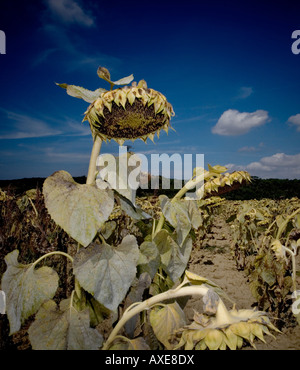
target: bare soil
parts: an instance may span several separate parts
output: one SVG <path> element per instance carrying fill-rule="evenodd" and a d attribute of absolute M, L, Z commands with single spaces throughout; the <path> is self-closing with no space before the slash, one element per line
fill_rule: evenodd
<path fill-rule="evenodd" d="M 251 293 L 249 286 L 249 280 L 245 272 L 237 269 L 235 260 L 231 254 L 230 245 L 231 240 L 230 229 L 224 220 L 220 217 L 216 217 L 215 221 L 210 234 L 208 234 L 201 247 L 193 250 L 189 261 L 188 270 L 211 280 L 222 288 L 235 303 L 237 309 L 249 309 L 257 305 Z M 266 344 L 257 339 L 255 345 L 257 350 L 300 350 L 300 326 L 294 323 L 286 322 L 281 330 L 281 334 L 275 333 L 275 339 L 270 336 L 265 336 Z M 191 321 L 194 314 L 194 310 L 201 310 L 203 301 L 192 297 L 188 302 L 184 310 Z M 250 350 L 254 348 L 249 345 L 245 345 L 241 350 Z M 300 257 L 298 254 L 297 259 L 298 271 L 300 264 Z M 230 309 L 232 305 L 226 303 L 227 307 Z M 275 326 L 277 321 L 274 321 Z"/>

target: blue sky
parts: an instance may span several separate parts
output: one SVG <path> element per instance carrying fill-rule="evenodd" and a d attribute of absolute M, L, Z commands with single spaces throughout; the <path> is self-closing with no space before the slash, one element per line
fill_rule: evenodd
<path fill-rule="evenodd" d="M 294 54 L 291 49 L 300 50 L 297 39 L 292 39 L 292 33 L 300 28 L 300 3 L 296 1 L 172 1 L 122 1 L 42 0 L 38 1 L 0 0 L 0 30 L 5 32 L 6 54 L 0 54 L 0 179 L 12 179 L 28 177 L 46 177 L 58 170 L 67 170 L 74 176 L 86 175 L 92 143 L 88 122 L 81 122 L 88 103 L 67 95 L 55 82 L 79 85 L 94 90 L 100 87 L 109 88 L 96 74 L 98 66 L 104 66 L 110 70 L 113 81 L 133 73 L 136 81 L 144 78 L 150 87 L 163 93 L 173 106 L 176 115 L 172 119 L 172 125 L 176 131 L 163 132 L 154 145 L 149 139 L 146 146 L 141 140 L 135 141 L 132 148 L 136 153 L 204 154 L 205 163 L 227 165 L 230 170 L 244 169 L 261 178 L 300 178 L 300 54 Z M 113 142 L 102 145 L 102 152 L 117 153 L 118 145 Z"/>

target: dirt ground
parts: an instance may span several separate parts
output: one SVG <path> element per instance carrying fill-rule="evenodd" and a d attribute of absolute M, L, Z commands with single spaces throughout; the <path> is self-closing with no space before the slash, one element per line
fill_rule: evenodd
<path fill-rule="evenodd" d="M 235 261 L 231 255 L 230 250 L 230 243 L 231 239 L 229 226 L 220 218 L 216 218 L 210 234 L 207 235 L 207 239 L 204 242 L 202 248 L 193 250 L 188 266 L 188 270 L 211 280 L 221 287 L 236 304 L 236 309 L 249 309 L 255 305 L 255 300 L 252 295 L 249 286 L 249 281 L 245 272 L 237 270 Z M 287 322 L 282 330 L 281 334 L 275 332 L 275 339 L 269 336 L 265 336 L 266 344 L 257 339 L 255 345 L 257 350 L 300 350 L 300 325 L 291 326 Z M 197 305 L 202 306 L 202 302 L 197 298 L 191 298 L 186 306 L 185 311 L 189 319 L 193 319 L 194 309 L 197 310 Z M 241 350 L 250 350 L 254 348 L 249 345 L 245 345 Z M 226 303 L 227 307 L 230 309 L 232 305 Z M 299 254 L 297 264 L 300 265 Z"/>

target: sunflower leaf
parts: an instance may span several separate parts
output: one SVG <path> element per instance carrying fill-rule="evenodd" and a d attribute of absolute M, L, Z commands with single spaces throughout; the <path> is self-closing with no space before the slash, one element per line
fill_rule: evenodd
<path fill-rule="evenodd" d="M 106 81 L 111 82 L 111 78 L 110 73 L 105 67 L 102 67 L 100 66 L 97 71 L 97 73 L 98 77 L 104 79 Z"/>
<path fill-rule="evenodd" d="M 192 248 L 192 242 L 191 238 L 186 238 L 181 248 L 165 229 L 160 230 L 153 240 L 157 246 L 161 259 L 162 267 L 172 280 L 174 282 L 182 275 L 185 269 L 189 259 Z"/>
<path fill-rule="evenodd" d="M 172 201 L 165 195 L 160 195 L 159 198 L 161 205 L 162 211 L 167 221 L 176 229 L 179 245 L 182 246 L 191 229 L 192 222 L 190 218 L 189 207 L 189 202 L 191 201 L 183 200 Z"/>
<path fill-rule="evenodd" d="M 81 287 L 93 295 L 96 300 L 112 311 L 116 309 L 125 296 L 136 275 L 136 267 L 139 256 L 139 251 L 136 239 L 133 235 L 126 235 L 119 246 L 114 247 L 106 243 L 101 244 L 95 243 L 90 244 L 87 248 L 81 250 L 75 255 L 73 266 L 75 276 L 78 280 Z"/>
<path fill-rule="evenodd" d="M 87 102 L 90 103 L 94 102 L 101 94 L 102 93 L 106 91 L 105 89 L 101 88 L 99 88 L 94 91 L 89 90 L 79 86 L 71 85 L 64 83 L 56 83 L 56 85 L 57 85 L 65 89 L 66 89 L 67 94 L 73 97 L 79 98 L 82 99 Z"/>
<path fill-rule="evenodd" d="M 174 303 L 163 305 L 163 307 L 161 308 L 156 307 L 151 310 L 150 315 L 150 323 L 153 329 L 155 335 L 160 342 L 164 344 L 164 345 L 167 350 L 171 350 L 173 347 L 170 343 L 170 339 L 173 333 L 178 329 L 186 325 L 186 321 L 184 313 L 176 301 Z"/>
<path fill-rule="evenodd" d="M 57 171 L 45 180 L 43 187 L 43 192 L 45 199 L 45 204 L 50 215 L 57 224 L 62 228 L 74 239 L 85 247 L 91 243 L 99 229 L 103 226 L 105 222 L 109 217 L 113 209 L 114 204 L 113 191 L 108 189 L 104 190 L 98 189 L 93 185 L 81 184 L 76 183 L 68 172 L 64 171 Z"/>
<path fill-rule="evenodd" d="M 125 337 L 118 336 L 118 337 L 114 342 L 109 348 L 109 350 L 150 350 L 150 348 L 143 337 L 139 337 L 131 340 Z"/>
<path fill-rule="evenodd" d="M 96 350 L 101 347 L 103 340 L 102 336 L 97 330 L 90 327 L 89 309 L 78 312 L 72 305 L 69 298 L 65 300 L 61 301 L 59 308 L 53 300 L 49 300 L 43 304 L 36 316 L 36 319 L 30 327 L 28 331 L 30 341 L 34 350 Z"/>
<path fill-rule="evenodd" d="M 12 334 L 19 330 L 21 326 L 27 318 L 36 312 L 44 301 L 53 298 L 58 286 L 58 275 L 53 269 L 45 266 L 35 270 L 33 264 L 24 265 L 17 262 L 19 250 L 15 250 L 7 255 L 6 254 L 5 260 L 7 264 L 7 269 L 2 278 L 2 288 L 6 295 L 7 305 L 7 313 L 10 324 L 10 334 Z"/>
<path fill-rule="evenodd" d="M 132 73 L 131 75 L 128 76 L 120 79 L 116 81 L 113 82 L 114 85 L 126 85 L 133 81 L 134 77 Z"/>
<path fill-rule="evenodd" d="M 98 76 L 106 81 L 112 85 L 110 86 L 119 85 L 126 85 L 130 83 L 134 78 L 133 74 L 130 75 L 126 77 L 120 79 L 116 81 L 111 81 L 111 79 L 110 72 L 104 67 L 102 67 L 100 66 L 97 71 Z"/>
<path fill-rule="evenodd" d="M 138 268 L 140 273 L 146 272 L 150 274 L 151 279 L 153 279 L 159 267 L 160 263 L 160 257 L 156 244 L 152 241 L 144 241 L 140 246 L 140 256 L 138 262 Z"/>

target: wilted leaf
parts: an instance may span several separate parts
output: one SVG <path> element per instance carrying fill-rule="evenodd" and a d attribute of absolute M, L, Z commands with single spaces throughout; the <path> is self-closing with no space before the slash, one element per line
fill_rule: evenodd
<path fill-rule="evenodd" d="M 115 310 L 124 298 L 136 274 L 136 267 L 139 256 L 139 251 L 135 236 L 127 235 L 119 246 L 115 247 L 105 243 L 101 244 L 93 243 L 85 249 L 81 249 L 75 256 L 73 265 L 74 273 L 79 282 L 81 287 L 90 293 L 102 304 L 110 310 Z"/>
<path fill-rule="evenodd" d="M 68 95 L 69 95 L 73 97 L 80 98 L 89 103 L 91 103 L 95 101 L 101 94 L 102 93 L 106 91 L 105 89 L 101 88 L 97 89 L 94 91 L 89 90 L 82 87 L 73 85 L 69 85 L 65 83 L 60 84 L 56 83 L 59 86 L 66 89 Z"/>
<path fill-rule="evenodd" d="M 107 240 L 110 236 L 111 236 L 115 229 L 117 225 L 115 221 L 108 221 L 102 226 L 101 231 L 102 236 Z"/>
<path fill-rule="evenodd" d="M 80 184 L 76 183 L 68 172 L 64 171 L 58 171 L 46 179 L 43 186 L 43 192 L 45 199 L 45 204 L 49 213 L 55 222 L 61 227 L 74 239 L 85 247 L 91 243 L 97 232 L 103 225 L 113 210 L 114 200 L 112 190 L 107 189 L 103 190 L 97 189 L 94 185 Z"/>
<path fill-rule="evenodd" d="M 103 181 L 104 181 L 109 184 L 111 188 L 115 190 L 124 197 L 128 199 L 135 206 L 136 191 L 139 185 L 138 177 L 140 173 L 140 166 L 134 165 L 136 166 L 130 166 L 130 159 L 133 155 L 129 153 L 124 153 L 119 156 L 114 156 L 110 154 L 103 154 L 98 158 L 97 162 L 97 166 L 99 173 L 97 178 L 96 185 L 101 188 L 103 185 Z M 133 175 L 130 177 L 131 172 L 135 171 L 133 174 L 136 174 L 136 178 L 129 181 Z M 101 182 L 98 185 L 98 180 L 104 180 Z"/>
<path fill-rule="evenodd" d="M 99 171 L 96 182 L 97 187 L 102 188 L 108 184 L 110 188 L 115 190 L 116 195 L 119 199 L 121 208 L 131 217 L 136 220 L 147 219 L 151 217 L 151 216 L 144 212 L 140 207 L 135 204 L 136 196 L 136 191 L 140 183 L 140 167 L 141 159 L 136 154 L 124 153 L 119 156 L 114 156 L 110 154 L 104 154 L 100 156 L 97 161 L 97 167 Z"/>
<path fill-rule="evenodd" d="M 165 345 L 166 350 L 170 350 L 174 347 L 169 342 L 170 338 L 175 331 L 185 325 L 186 325 L 185 315 L 176 300 L 174 303 L 163 305 L 162 309 L 156 307 L 150 311 L 150 322 L 154 332 L 158 340 Z"/>
<path fill-rule="evenodd" d="M 107 68 L 103 67 L 100 66 L 97 71 L 97 73 L 98 77 L 99 77 L 107 81 L 110 81 L 111 78 L 110 73 Z"/>
<path fill-rule="evenodd" d="M 116 81 L 113 82 L 114 85 L 124 85 L 128 84 L 133 81 L 134 77 L 132 73 L 131 75 L 128 76 L 120 79 Z"/>
<path fill-rule="evenodd" d="M 147 219 L 151 218 L 151 216 L 145 212 L 137 205 L 133 205 L 133 203 L 128 199 L 120 194 L 117 195 L 120 201 L 120 205 L 123 211 L 125 211 L 126 214 L 135 220 L 140 220 Z"/>
<path fill-rule="evenodd" d="M 178 200 L 172 203 L 169 198 L 163 194 L 159 198 L 160 200 L 162 211 L 166 219 L 176 230 L 180 247 L 184 243 L 185 239 L 189 233 L 191 229 L 191 224 L 192 222 L 189 215 L 189 200 Z"/>
<path fill-rule="evenodd" d="M 189 200 L 188 205 L 188 212 L 192 227 L 197 230 L 203 223 L 203 219 L 201 213 L 201 212 L 197 204 L 197 201 Z"/>
<path fill-rule="evenodd" d="M 89 309 L 79 312 L 70 304 L 70 299 L 65 300 L 61 301 L 59 309 L 55 302 L 51 300 L 44 303 L 37 314 L 36 319 L 30 327 L 28 331 L 30 341 L 34 350 L 96 350 L 101 347 L 103 340 L 102 335 L 95 329 L 90 328 Z"/>
<path fill-rule="evenodd" d="M 256 300 L 259 301 L 261 300 L 263 293 L 263 291 L 260 282 L 257 280 L 255 280 L 251 282 L 249 286 L 250 288 L 251 293 Z"/>
<path fill-rule="evenodd" d="M 8 267 L 2 278 L 2 288 L 6 295 L 7 305 L 7 313 L 10 324 L 10 334 L 12 334 L 19 330 L 21 326 L 28 317 L 36 312 L 44 301 L 53 298 L 58 286 L 58 275 L 53 269 L 45 266 L 35 270 L 33 264 L 24 265 L 17 262 L 19 251 L 15 250 L 4 257 Z"/>
<path fill-rule="evenodd" d="M 150 350 L 150 348 L 146 342 L 144 338 L 140 337 L 131 340 L 127 338 L 123 337 L 118 337 L 114 342 L 109 348 L 109 350 Z"/>
<path fill-rule="evenodd" d="M 6 312 L 6 295 L 4 291 L 0 290 L 0 314 L 5 314 Z"/>
<path fill-rule="evenodd" d="M 272 271 L 265 269 L 261 271 L 261 276 L 264 282 L 271 286 L 276 283 L 276 277 L 273 271 Z"/>
<path fill-rule="evenodd" d="M 209 163 L 208 165 L 208 168 L 210 173 L 215 174 L 220 174 L 227 171 L 227 168 L 224 166 L 217 165 L 213 166 L 212 167 Z"/>
<path fill-rule="evenodd" d="M 209 289 L 207 293 L 203 296 L 203 310 L 208 314 L 215 314 L 217 311 L 219 300 L 220 299 L 217 293 L 215 292 L 211 289 Z"/>
<path fill-rule="evenodd" d="M 138 262 L 138 267 L 140 272 L 147 272 L 150 276 L 152 280 L 157 271 L 160 264 L 160 255 L 159 255 L 157 247 L 155 243 L 150 241 L 144 241 L 140 246 L 140 256 Z"/>
<path fill-rule="evenodd" d="M 146 271 L 140 275 L 138 279 L 136 278 L 134 283 L 133 283 L 127 296 L 124 303 L 124 311 L 131 305 L 136 302 L 142 302 L 143 298 L 144 291 L 150 286 L 151 282 L 150 276 Z M 127 335 L 131 338 L 136 337 L 135 331 L 138 326 L 139 322 L 139 315 L 135 315 L 129 320 L 125 323 L 124 328 Z"/>
<path fill-rule="evenodd" d="M 294 223 L 296 228 L 300 229 L 300 214 L 297 214 L 293 219 Z"/>
<path fill-rule="evenodd" d="M 185 269 L 189 259 L 192 248 L 192 242 L 191 238 L 186 238 L 185 241 L 181 247 L 177 244 L 171 236 L 166 230 L 162 229 L 162 230 L 158 232 L 153 241 L 156 243 L 161 259 L 162 266 L 163 268 L 174 282 L 181 276 Z"/>
<path fill-rule="evenodd" d="M 108 82 L 113 86 L 114 85 L 125 85 L 130 83 L 134 78 L 132 74 L 117 81 L 111 81 L 111 77 L 109 71 L 104 67 L 102 67 L 100 66 L 97 71 L 98 76 Z"/>
<path fill-rule="evenodd" d="M 222 297 L 226 299 L 231 302 L 233 302 L 223 290 L 216 284 L 210 280 L 201 276 L 198 275 L 190 271 L 186 270 L 185 272 L 185 276 L 192 285 L 200 285 L 204 284 L 212 288 L 214 292 L 218 294 L 218 296 Z"/>

